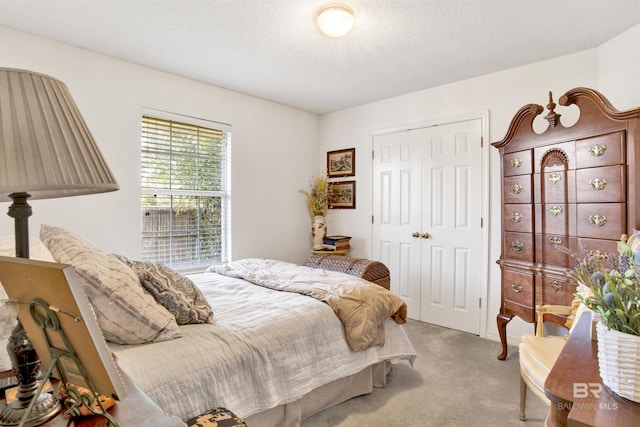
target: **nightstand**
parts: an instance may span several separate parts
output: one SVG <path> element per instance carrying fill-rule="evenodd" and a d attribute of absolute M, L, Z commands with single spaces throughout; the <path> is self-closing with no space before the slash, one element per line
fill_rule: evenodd
<path fill-rule="evenodd" d="M 177 417 L 168 415 L 163 411 L 136 386 L 127 376 L 122 373 L 123 382 L 127 390 L 127 396 L 107 411 L 116 421 L 122 427 L 134 426 L 139 427 L 186 427 L 186 423 L 181 420 Z M 83 417 L 78 417 L 70 419 L 58 414 L 58 416 L 41 426 L 50 427 L 103 427 L 107 425 L 106 418 L 98 415 Z M 0 411 L 5 407 L 4 393 L 3 391 L 0 402 Z M 57 387 L 57 382 L 53 381 L 55 390 Z"/>

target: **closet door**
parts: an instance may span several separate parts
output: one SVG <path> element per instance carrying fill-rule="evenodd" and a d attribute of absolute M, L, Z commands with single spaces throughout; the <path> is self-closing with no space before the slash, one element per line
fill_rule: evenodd
<path fill-rule="evenodd" d="M 374 158 L 373 173 L 373 213 L 374 217 L 373 234 L 373 258 L 382 262 L 389 268 L 391 277 L 391 291 L 403 298 L 407 305 L 409 318 L 420 319 L 420 286 L 421 240 L 418 236 L 421 228 L 421 152 L 420 129 L 374 136 L 373 141 Z"/>
<path fill-rule="evenodd" d="M 384 262 L 391 270 L 391 290 L 406 301 L 410 318 L 478 334 L 480 330 L 480 294 L 482 287 L 482 237 L 481 232 L 482 182 L 481 122 L 479 119 L 376 136 L 373 140 L 374 158 L 373 162 L 374 182 L 373 189 L 374 211 L 373 238 L 373 258 Z"/>
<path fill-rule="evenodd" d="M 482 198 L 481 137 L 481 121 L 477 119 L 422 129 L 422 220 L 421 307 L 420 320 L 476 334 L 480 333 L 480 300 L 482 284 L 480 273 L 482 269 L 482 238 L 481 215 Z"/>

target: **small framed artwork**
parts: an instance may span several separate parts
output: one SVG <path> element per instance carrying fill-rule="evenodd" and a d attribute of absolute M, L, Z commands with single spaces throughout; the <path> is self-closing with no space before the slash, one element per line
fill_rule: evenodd
<path fill-rule="evenodd" d="M 355 209 L 356 205 L 356 185 L 355 181 L 342 181 L 340 182 L 331 182 L 329 185 L 329 208 L 334 209 Z"/>
<path fill-rule="evenodd" d="M 327 152 L 327 174 L 328 178 L 352 176 L 355 176 L 355 148 Z"/>

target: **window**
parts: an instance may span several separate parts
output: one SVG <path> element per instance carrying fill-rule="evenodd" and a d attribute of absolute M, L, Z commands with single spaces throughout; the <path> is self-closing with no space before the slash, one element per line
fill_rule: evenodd
<path fill-rule="evenodd" d="M 229 260 L 230 236 L 230 153 L 231 133 L 228 125 L 154 111 L 145 111 L 142 120 L 141 149 L 141 186 L 142 258 L 147 261 L 160 262 L 175 267 Z"/>

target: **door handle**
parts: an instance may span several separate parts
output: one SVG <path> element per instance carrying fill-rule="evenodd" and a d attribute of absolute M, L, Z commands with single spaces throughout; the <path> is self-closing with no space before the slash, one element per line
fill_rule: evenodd
<path fill-rule="evenodd" d="M 417 238 L 421 237 L 420 236 L 420 233 L 416 231 L 417 232 L 413 232 L 412 235 L 412 237 Z"/>
<path fill-rule="evenodd" d="M 424 233 L 423 233 L 419 236 L 425 239 L 430 238 L 430 234 L 426 232 Z"/>

